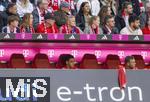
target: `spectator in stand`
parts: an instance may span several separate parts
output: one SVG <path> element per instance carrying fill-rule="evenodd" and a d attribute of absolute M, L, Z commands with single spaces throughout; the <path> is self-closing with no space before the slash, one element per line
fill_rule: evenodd
<path fill-rule="evenodd" d="M 124 8 L 122 4 L 124 4 L 126 2 L 130 2 L 133 7 L 133 11 L 138 17 L 140 14 L 140 10 L 141 12 L 140 8 L 141 6 L 142 8 L 143 4 L 141 0 L 118 0 L 118 7 L 119 5 L 118 10 L 122 10 Z"/>
<path fill-rule="evenodd" d="M 65 64 L 67 64 L 62 68 L 65 69 L 76 69 L 75 62 L 75 60 L 73 56 L 71 55 L 67 55 L 69 56 L 66 56 L 65 60 Z"/>
<path fill-rule="evenodd" d="M 100 21 L 100 25 L 103 26 L 104 24 L 104 20 L 107 15 L 111 15 L 111 8 L 108 6 L 102 6 L 102 7 L 99 13 Z"/>
<path fill-rule="evenodd" d="M 3 26 L 2 33 L 20 33 L 20 29 L 18 28 L 19 20 L 18 16 L 16 16 L 12 15 L 8 17 L 8 25 L 4 27 Z"/>
<path fill-rule="evenodd" d="M 80 29 L 80 28 L 76 26 L 76 24 L 75 17 L 73 16 L 68 16 L 67 21 L 67 23 L 61 27 L 60 28 L 60 33 L 67 34 L 79 34 L 83 33 Z"/>
<path fill-rule="evenodd" d="M 128 69 L 132 69 L 136 70 L 137 68 L 136 69 L 136 64 L 135 60 L 133 56 L 127 56 L 125 59 L 125 68 Z"/>
<path fill-rule="evenodd" d="M 116 15 L 118 13 L 117 10 L 116 3 L 117 5 L 116 0 L 100 0 L 100 3 L 101 7 L 104 6 L 109 6 L 111 11 L 111 15 Z"/>
<path fill-rule="evenodd" d="M 66 3 L 67 1 L 70 6 L 69 8 L 71 12 L 71 14 L 76 14 L 75 8 L 75 4 L 74 0 L 48 0 L 49 2 L 49 9 L 53 12 L 57 11 L 58 9 L 59 11 L 59 8 L 61 4 L 61 3 L 65 1 Z"/>
<path fill-rule="evenodd" d="M 66 24 L 67 16 L 70 15 L 71 15 L 70 9 L 68 8 L 70 8 L 70 4 L 67 2 L 62 2 L 60 5 L 60 9 L 58 11 L 54 12 L 56 23 L 56 24 L 59 28 L 63 25 Z"/>
<path fill-rule="evenodd" d="M 8 16 L 14 15 L 19 17 L 17 13 L 17 8 L 16 4 L 12 3 L 10 3 L 7 8 L 6 10 L 1 13 L 0 14 L 0 19 L 1 17 L 0 21 L 1 19 L 0 23 L 1 21 L 0 28 L 0 32 L 4 26 L 8 26 L 7 25 Z"/>
<path fill-rule="evenodd" d="M 146 3 L 146 11 L 147 19 L 150 18 L 150 1 Z"/>
<path fill-rule="evenodd" d="M 142 30 L 143 34 L 150 34 L 150 16 L 146 24 L 146 25 Z"/>
<path fill-rule="evenodd" d="M 33 15 L 30 13 L 26 13 L 23 18 L 22 23 L 20 27 L 20 32 L 23 33 L 35 33 L 33 26 Z"/>
<path fill-rule="evenodd" d="M 88 25 L 89 19 L 90 19 L 92 15 L 91 16 L 91 11 L 90 6 L 88 2 L 83 2 L 81 5 L 80 9 L 77 15 L 76 16 L 76 23 L 79 28 L 83 31 L 84 31 L 85 27 L 89 26 Z"/>
<path fill-rule="evenodd" d="M 55 21 L 54 14 L 50 13 L 47 13 L 44 17 L 45 21 L 37 26 L 37 33 L 46 33 L 44 34 L 53 33 L 58 33 L 59 31 L 55 23 Z"/>
<path fill-rule="evenodd" d="M 137 16 L 133 15 L 129 17 L 129 26 L 124 27 L 120 32 L 120 34 L 134 35 L 142 35 L 143 34 L 141 29 L 140 28 L 140 18 Z"/>
<path fill-rule="evenodd" d="M 133 8 L 131 3 L 129 2 L 124 2 L 122 11 L 120 11 L 122 12 L 118 14 L 115 19 L 116 24 L 116 28 L 117 27 L 119 31 L 126 26 L 130 25 L 129 24 L 128 20 L 130 15 L 134 14 L 133 13 Z"/>
<path fill-rule="evenodd" d="M 82 3 L 84 2 L 88 2 L 90 6 L 92 15 L 95 16 L 97 16 L 100 10 L 100 4 L 99 0 L 78 0 L 78 1 L 76 6 L 77 10 L 78 13 Z"/>
<path fill-rule="evenodd" d="M 141 16 L 140 17 L 140 22 L 141 20 L 140 24 L 142 24 L 143 29 L 142 30 L 144 34 L 149 34 L 150 32 L 149 28 L 149 24 L 150 12 L 150 1 L 146 3 L 146 10 L 145 15 Z M 143 28 L 143 26 L 144 26 L 144 27 Z"/>
<path fill-rule="evenodd" d="M 91 5 L 90 0 L 78 0 L 76 4 L 77 14 L 80 10 L 81 6 L 83 2 L 88 2 L 88 3 L 91 9 Z M 95 5 L 94 4 L 94 6 L 95 6 Z"/>
<path fill-rule="evenodd" d="M 37 1 L 37 5 L 36 9 L 34 9 L 32 13 L 33 15 L 33 25 L 35 30 L 37 30 L 37 25 L 43 23 L 44 21 L 44 17 L 47 12 L 48 14 L 47 7 L 48 9 L 48 4 L 47 0 L 39 0 Z"/>
<path fill-rule="evenodd" d="M 17 6 L 17 11 L 20 17 L 22 18 L 24 15 L 24 14 L 28 13 L 32 13 L 33 9 L 33 5 L 31 4 L 29 0 L 18 0 L 16 4 Z"/>
<path fill-rule="evenodd" d="M 103 31 L 103 34 L 118 34 L 119 33 L 117 28 L 115 27 L 115 23 L 114 16 L 109 15 L 105 17 L 104 22 L 104 26 L 102 27 Z"/>
<path fill-rule="evenodd" d="M 89 25 L 85 28 L 84 33 L 87 34 L 103 34 L 103 32 L 99 25 L 100 25 L 100 20 L 98 16 L 92 16 L 89 21 Z"/>

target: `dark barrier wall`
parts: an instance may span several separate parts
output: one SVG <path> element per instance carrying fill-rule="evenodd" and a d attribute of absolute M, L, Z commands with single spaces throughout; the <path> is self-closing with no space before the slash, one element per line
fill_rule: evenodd
<path fill-rule="evenodd" d="M 0 70 L 0 83 L 1 94 L 0 99 L 13 100 L 28 100 L 40 102 L 149 102 L 150 98 L 150 71 L 148 70 L 140 70 L 136 71 L 130 70 L 127 71 L 127 82 L 128 80 L 127 86 L 125 90 L 121 90 L 118 86 L 118 75 L 117 70 Z M 26 88 L 21 88 L 22 94 L 20 94 L 20 87 L 24 87 L 23 86 Z M 26 98 L 20 98 L 21 95 L 28 97 Z M 17 97 L 18 98 L 13 98 L 13 97 Z M 8 96 L 6 99 L 6 95 Z"/>

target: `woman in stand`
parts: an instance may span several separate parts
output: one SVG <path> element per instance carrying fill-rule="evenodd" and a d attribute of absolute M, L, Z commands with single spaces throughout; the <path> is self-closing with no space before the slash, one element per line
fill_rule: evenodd
<path fill-rule="evenodd" d="M 99 25 L 100 25 L 100 20 L 98 16 L 94 16 L 92 17 L 91 17 L 89 21 L 89 25 L 85 28 L 84 33 L 87 34 L 103 34 L 103 32 Z"/>
<path fill-rule="evenodd" d="M 22 23 L 20 27 L 20 32 L 23 33 L 35 33 L 33 26 L 33 15 L 30 13 L 28 13 L 24 15 Z"/>

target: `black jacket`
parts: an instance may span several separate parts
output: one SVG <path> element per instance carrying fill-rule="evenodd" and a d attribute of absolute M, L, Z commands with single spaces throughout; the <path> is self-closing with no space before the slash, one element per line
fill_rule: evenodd
<path fill-rule="evenodd" d="M 20 15 L 16 14 L 9 13 L 7 10 L 1 13 L 0 14 L 0 24 L 1 22 L 0 27 L 0 32 L 4 26 L 7 26 L 7 23 L 8 17 L 14 15 L 20 17 L 18 16 Z"/>
<path fill-rule="evenodd" d="M 121 15 L 117 15 L 115 18 L 115 22 L 117 29 L 118 27 L 118 29 L 120 33 L 121 29 L 125 27 L 126 25 L 124 20 L 122 16 Z"/>
<path fill-rule="evenodd" d="M 83 32 L 85 28 L 85 18 L 83 14 L 77 14 L 76 17 L 76 24 Z"/>
<path fill-rule="evenodd" d="M 106 36 L 109 32 L 108 28 L 105 26 L 102 27 L 103 33 L 104 34 L 106 34 Z M 114 27 L 111 32 L 111 34 L 119 34 L 118 29 L 115 27 Z"/>

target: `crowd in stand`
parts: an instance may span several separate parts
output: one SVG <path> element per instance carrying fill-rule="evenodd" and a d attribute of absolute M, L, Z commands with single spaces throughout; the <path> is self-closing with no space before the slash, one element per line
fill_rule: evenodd
<path fill-rule="evenodd" d="M 43 33 L 48 34 L 52 33 L 77 34 L 120 34 L 137 35 L 150 34 L 150 1 L 132 0 L 0 0 L 0 32 L 3 33 Z"/>

